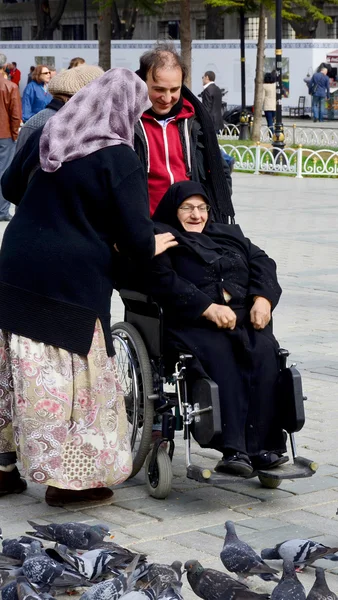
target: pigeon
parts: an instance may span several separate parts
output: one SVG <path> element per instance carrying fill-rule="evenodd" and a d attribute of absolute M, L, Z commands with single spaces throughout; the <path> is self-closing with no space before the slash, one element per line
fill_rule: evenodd
<path fill-rule="evenodd" d="M 19 600 L 17 589 L 17 583 L 16 581 L 12 581 L 6 585 L 1 589 L 1 594 L 2 600 Z"/>
<path fill-rule="evenodd" d="M 39 584 L 43 590 L 48 589 L 52 586 L 55 587 L 75 587 L 83 585 L 88 585 L 88 581 L 80 575 L 74 571 L 69 570 L 63 565 L 48 556 L 41 548 L 40 543 L 36 541 L 31 544 L 27 557 L 24 562 L 20 571 L 31 583 Z"/>
<path fill-rule="evenodd" d="M 56 544 L 53 550 L 63 561 L 69 565 L 80 574 L 90 581 L 94 581 L 107 572 L 112 572 L 117 575 L 120 574 L 120 570 L 114 569 L 116 560 L 114 553 L 104 549 L 91 550 L 80 555 L 74 553 L 70 553 L 67 547 L 60 544 Z M 126 567 L 125 562 L 118 565 L 120 566 Z"/>
<path fill-rule="evenodd" d="M 80 600 L 116 600 L 128 592 L 133 590 L 132 589 L 137 580 L 145 576 L 147 572 L 148 566 L 143 562 L 139 563 L 140 555 L 136 555 L 133 561 L 127 567 L 123 573 L 113 578 L 105 580 L 99 583 L 95 584 L 80 597 Z"/>
<path fill-rule="evenodd" d="M 17 580 L 17 591 L 19 600 L 54 600 L 54 597 L 46 593 L 42 593 L 36 588 L 24 577 L 20 576 Z"/>
<path fill-rule="evenodd" d="M 74 553 L 70 553 L 66 545 L 56 544 L 54 550 L 63 560 L 69 564 L 85 577 L 91 580 L 96 580 L 100 575 L 109 571 L 120 570 L 132 562 L 137 555 L 133 552 L 114 543 L 106 547 L 93 549 L 80 555 Z M 146 555 L 139 555 L 139 562 L 145 561 Z"/>
<path fill-rule="evenodd" d="M 184 600 L 182 595 L 181 593 L 182 583 L 181 581 L 171 582 L 170 586 L 158 595 L 158 600 Z"/>
<path fill-rule="evenodd" d="M 102 543 L 104 538 L 110 534 L 109 528 L 105 525 L 101 524 L 92 526 L 83 523 L 71 522 L 60 524 L 53 523 L 46 525 L 40 525 L 32 521 L 27 521 L 35 530 L 34 532 L 26 532 L 30 535 L 43 539 L 51 541 L 55 541 L 65 545 L 70 549 L 89 550 L 95 547 L 95 545 Z"/>
<path fill-rule="evenodd" d="M 20 561 L 22 561 L 22 558 L 30 547 L 31 543 L 38 541 L 32 537 L 24 536 L 20 536 L 19 538 L 9 539 L 4 539 L 2 543 L 3 552 L 2 553 L 4 556 L 11 557 Z M 41 547 L 42 549 L 42 544 L 43 543 L 39 542 Z"/>
<path fill-rule="evenodd" d="M 271 595 L 271 600 L 306 600 L 306 595 L 305 590 L 303 586 L 297 577 L 294 565 L 292 560 L 284 560 L 283 565 L 283 574 L 281 579 L 277 586 L 274 589 Z"/>
<path fill-rule="evenodd" d="M 292 560 L 295 566 L 301 569 L 319 559 L 325 559 L 338 561 L 338 557 L 334 554 L 338 552 L 338 548 L 331 548 L 320 543 L 307 539 L 291 539 L 276 545 L 275 548 L 267 548 L 262 550 L 261 557 L 266 560 L 285 559 Z"/>
<path fill-rule="evenodd" d="M 158 589 L 158 593 L 160 593 L 170 586 L 171 584 L 181 580 L 182 576 L 182 563 L 178 561 L 174 561 L 171 565 L 156 563 L 152 563 L 149 565 L 149 569 L 147 573 L 147 581 L 150 582 L 156 579 Z"/>
<path fill-rule="evenodd" d="M 231 521 L 226 521 L 225 526 L 227 532 L 225 538 L 223 549 L 220 555 L 223 564 L 228 571 L 236 573 L 240 577 L 246 577 L 256 575 L 266 581 L 279 581 L 275 574 L 279 572 L 272 568 L 264 562 L 258 554 L 246 543 L 240 540 L 237 536 L 234 523 Z"/>
<path fill-rule="evenodd" d="M 307 597 L 307 600 L 338 600 L 338 598 L 336 594 L 328 588 L 325 577 L 325 572 L 323 568 L 317 566 L 316 571 L 316 580 Z"/>
<path fill-rule="evenodd" d="M 268 594 L 260 594 L 250 591 L 246 585 L 234 579 L 227 574 L 214 569 L 204 569 L 202 565 L 196 560 L 186 561 L 184 566 L 187 573 L 188 582 L 196 595 L 205 600 L 267 600 L 271 596 Z"/>

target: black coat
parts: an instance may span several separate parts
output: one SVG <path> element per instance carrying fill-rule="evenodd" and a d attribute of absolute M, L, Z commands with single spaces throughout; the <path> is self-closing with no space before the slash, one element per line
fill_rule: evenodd
<path fill-rule="evenodd" d="M 207 263 L 193 249 L 191 243 L 184 245 L 184 233 L 179 233 L 180 245 L 153 260 L 149 286 L 151 293 L 159 302 L 164 310 L 166 355 L 169 362 L 177 356 L 177 350 L 194 354 L 192 378 L 209 377 L 219 385 L 223 431 L 222 435 L 214 439 L 212 446 L 220 450 L 229 448 L 254 455 L 263 450 L 285 450 L 284 439 L 279 423 L 277 384 L 279 368 L 278 345 L 269 326 L 260 332 L 253 329 L 249 315 L 254 296 L 259 295 L 271 300 L 272 308 L 276 306 L 281 292 L 276 276 L 276 267 L 274 261 L 242 235 L 238 227 L 229 225 L 217 225 L 218 230 L 224 226 L 225 241 L 222 254 L 215 253 L 215 261 Z M 229 305 L 237 315 L 237 324 L 234 330 L 220 329 L 200 315 L 212 303 L 225 304 L 223 289 L 232 296 Z M 159 230 L 168 230 L 168 225 L 160 225 Z"/>
<path fill-rule="evenodd" d="M 222 115 L 222 94 L 221 89 L 214 83 L 212 83 L 203 90 L 201 95 L 203 104 L 206 109 L 210 115 L 214 125 L 216 133 L 220 131 L 224 126 Z"/>
<path fill-rule="evenodd" d="M 5 233 L 0 254 L 0 328 L 33 339 L 62 348 L 81 355 L 87 355 L 90 349 L 96 318 L 100 319 L 104 330 L 108 354 L 113 354 L 110 326 L 110 305 L 114 282 L 112 255 L 115 242 L 121 252 L 132 258 L 146 261 L 154 255 L 154 227 L 149 218 L 147 187 L 142 167 L 134 151 L 125 145 L 107 147 L 82 158 L 64 164 L 55 173 L 47 173 L 39 169 L 34 175 L 27 188 L 28 177 L 38 161 L 40 130 L 36 130 L 31 136 L 2 178 L 2 187 L 5 198 L 19 206 Z"/>

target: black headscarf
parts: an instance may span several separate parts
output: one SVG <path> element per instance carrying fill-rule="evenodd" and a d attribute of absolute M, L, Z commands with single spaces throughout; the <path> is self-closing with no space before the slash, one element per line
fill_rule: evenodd
<path fill-rule="evenodd" d="M 211 204 L 207 192 L 204 186 L 198 182 L 188 181 L 182 181 L 174 184 L 170 187 L 158 205 L 152 217 L 157 232 L 165 232 L 170 231 L 175 237 L 179 244 L 189 247 L 192 251 L 196 252 L 204 262 L 211 264 L 219 259 L 226 251 L 238 249 L 246 253 L 247 249 L 247 242 L 239 226 L 234 224 L 215 223 L 209 218 L 204 228 L 202 233 L 185 231 L 177 216 L 177 211 L 179 207 L 185 200 L 194 195 L 199 195 L 203 197 L 207 204 Z"/>

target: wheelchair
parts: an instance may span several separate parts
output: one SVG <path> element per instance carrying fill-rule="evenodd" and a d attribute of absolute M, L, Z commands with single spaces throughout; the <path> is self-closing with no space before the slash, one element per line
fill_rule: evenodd
<path fill-rule="evenodd" d="M 175 431 L 183 429 L 187 473 L 187 477 L 196 481 L 217 486 L 233 480 L 233 475 L 214 472 L 202 466 L 191 464 L 191 434 L 202 447 L 207 447 L 213 436 L 221 433 L 221 419 L 218 386 L 212 380 L 201 378 L 194 382 L 188 394 L 187 373 L 192 354 L 178 353 L 174 372 L 168 376 L 165 367 L 163 353 L 163 316 L 161 307 L 151 298 L 139 292 L 128 290 L 119 290 L 125 309 L 125 321 L 113 324 L 111 330 L 115 352 L 117 375 L 124 395 L 130 434 L 130 440 L 133 458 L 133 469 L 130 477 L 134 477 L 145 464 L 146 487 L 153 498 L 164 499 L 170 494 L 172 483 L 172 462 L 175 446 Z M 312 461 L 297 455 L 295 433 L 301 430 L 305 422 L 304 404 L 301 377 L 295 365 L 287 366 L 288 351 L 280 347 L 280 392 L 283 405 L 282 428 L 289 435 L 293 461 L 274 469 L 255 471 L 251 477 L 257 477 L 264 488 L 277 488 L 283 479 L 293 479 L 309 477 L 316 472 L 318 465 Z M 152 440 L 153 425 L 157 420 L 162 429 L 155 441 Z M 167 383 L 174 387 L 174 391 L 166 391 Z"/>

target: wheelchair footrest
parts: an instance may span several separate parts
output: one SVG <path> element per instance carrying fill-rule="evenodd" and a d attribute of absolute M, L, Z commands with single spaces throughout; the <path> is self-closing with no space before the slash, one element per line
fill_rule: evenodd
<path fill-rule="evenodd" d="M 205 483 L 213 485 L 220 485 L 229 482 L 230 477 L 233 481 L 234 476 L 221 473 L 218 473 L 207 468 L 200 467 L 192 464 L 187 467 L 187 478 L 192 479 L 201 483 Z"/>
<path fill-rule="evenodd" d="M 287 463 L 278 467 L 274 469 L 267 470 L 261 469 L 253 473 L 253 477 L 259 474 L 269 478 L 279 480 L 305 478 L 310 477 L 315 474 L 318 468 L 318 464 L 310 460 L 303 457 L 296 457 L 293 462 Z"/>

